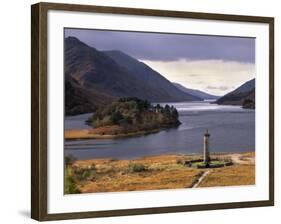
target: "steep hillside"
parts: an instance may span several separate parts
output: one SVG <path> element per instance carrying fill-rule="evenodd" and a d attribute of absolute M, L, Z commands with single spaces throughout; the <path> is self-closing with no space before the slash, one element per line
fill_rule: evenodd
<path fill-rule="evenodd" d="M 157 102 L 166 101 L 184 101 L 201 100 L 201 98 L 194 96 L 175 87 L 170 81 L 144 63 L 120 51 L 114 50 L 112 51 L 104 51 L 104 53 L 110 57 L 115 61 L 121 66 L 127 70 L 129 74 L 135 77 L 140 82 L 150 90 L 153 95 L 157 99 L 151 101 L 159 101 Z M 151 90 L 153 90 L 153 94 L 152 92 Z"/>
<path fill-rule="evenodd" d="M 89 91 L 80 87 L 80 86 L 75 80 L 68 76 L 65 80 L 65 115 L 67 116 L 86 113 L 92 112 L 96 110 L 99 106 L 101 106 L 105 105 L 115 100 L 111 97 L 94 91 Z"/>
<path fill-rule="evenodd" d="M 227 94 L 220 98 L 216 101 L 217 104 L 230 105 L 241 105 L 246 108 L 254 108 L 255 102 L 255 79 L 251 79 L 253 80 L 248 81 L 233 91 Z"/>

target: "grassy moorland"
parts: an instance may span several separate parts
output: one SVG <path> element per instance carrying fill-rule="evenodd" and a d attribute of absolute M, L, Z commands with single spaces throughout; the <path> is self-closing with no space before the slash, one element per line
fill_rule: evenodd
<path fill-rule="evenodd" d="M 147 101 L 132 97 L 121 98 L 117 101 L 111 103 L 96 110 L 94 114 L 86 121 L 88 125 L 92 127 L 88 129 L 81 129 L 65 130 L 65 139 L 100 138 L 110 138 L 127 137 L 148 134 L 157 132 L 164 128 L 177 127 L 181 123 L 178 119 L 178 110 L 172 106 L 167 105 L 163 106 L 159 104 L 153 105 Z"/>
<path fill-rule="evenodd" d="M 252 151 L 251 153 L 235 154 L 231 154 L 231 158 L 234 163 L 234 166 L 230 166 L 221 168 L 213 169 L 205 179 L 200 183 L 199 187 L 207 187 L 220 186 L 243 185 L 250 185 L 255 183 L 255 162 L 254 157 L 255 155 Z"/>
<path fill-rule="evenodd" d="M 83 160 L 75 161 L 68 158 L 66 162 L 65 177 L 65 193 L 113 192 L 124 191 L 150 190 L 201 187 L 227 186 L 242 185 L 250 185 L 255 184 L 255 153 L 236 153 L 234 154 L 212 154 L 211 157 L 218 159 L 231 159 L 234 165 L 225 167 L 200 169 L 192 167 L 187 167 L 184 161 L 199 159 L 200 155 L 171 155 L 151 156 L 133 160 L 96 159 L 94 160 Z"/>

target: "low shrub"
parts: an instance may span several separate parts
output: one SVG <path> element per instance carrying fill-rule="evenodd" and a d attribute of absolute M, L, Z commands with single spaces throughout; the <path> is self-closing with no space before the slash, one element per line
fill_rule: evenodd
<path fill-rule="evenodd" d="M 96 171 L 97 170 L 96 165 L 95 163 L 92 163 L 89 169 L 93 171 Z"/>
<path fill-rule="evenodd" d="M 67 194 L 76 194 L 81 193 L 78 187 L 77 186 L 75 181 L 72 175 L 71 176 L 71 171 L 70 169 L 66 169 L 65 171 L 64 182 L 64 193 Z"/>
<path fill-rule="evenodd" d="M 147 171 L 147 167 L 143 164 L 139 163 L 129 163 L 128 168 L 130 172 L 142 172 Z"/>
<path fill-rule="evenodd" d="M 176 162 L 176 164 L 184 166 L 188 166 L 188 164 L 186 164 L 186 161 L 182 159 L 178 159 Z"/>
<path fill-rule="evenodd" d="M 79 181 L 84 181 L 88 180 L 93 179 L 96 173 L 96 165 L 94 164 L 90 165 L 89 167 L 85 168 L 81 168 L 75 169 L 73 174 L 74 178 L 78 180 Z"/>
<path fill-rule="evenodd" d="M 68 166 L 72 165 L 77 159 L 72 155 L 70 154 L 71 155 L 66 155 L 65 158 L 65 165 Z"/>

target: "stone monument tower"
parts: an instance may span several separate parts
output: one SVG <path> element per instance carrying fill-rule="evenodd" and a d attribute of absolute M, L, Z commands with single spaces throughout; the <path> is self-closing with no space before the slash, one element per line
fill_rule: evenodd
<path fill-rule="evenodd" d="M 203 161 L 204 163 L 208 163 L 210 162 L 209 151 L 209 139 L 210 135 L 208 131 L 208 129 L 206 129 L 206 131 L 204 135 L 204 141 L 203 156 Z"/>

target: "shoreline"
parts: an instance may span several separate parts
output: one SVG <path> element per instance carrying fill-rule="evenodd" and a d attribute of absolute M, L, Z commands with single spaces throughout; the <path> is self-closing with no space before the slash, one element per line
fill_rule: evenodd
<path fill-rule="evenodd" d="M 70 140 L 89 139 L 113 139 L 120 138 L 133 137 L 146 135 L 156 133 L 161 131 L 165 129 L 166 128 L 161 129 L 161 128 L 149 130 L 150 131 L 140 131 L 123 134 L 98 134 L 94 132 L 94 129 L 89 128 L 87 129 L 73 129 L 65 130 L 64 133 L 64 139 L 66 140 Z"/>
<path fill-rule="evenodd" d="M 181 154 L 172 154 L 174 153 L 161 154 L 153 155 L 141 156 L 129 159 L 119 159 L 112 157 L 104 157 L 92 159 L 77 159 L 75 163 L 81 163 L 79 162 L 85 163 L 89 163 L 89 164 L 95 161 L 112 161 L 116 162 L 121 161 L 141 161 L 157 159 L 164 158 L 164 159 L 169 158 L 185 158 L 194 159 L 203 158 L 202 153 L 197 152 L 199 153 Z M 239 162 L 237 163 L 243 163 L 242 161 L 237 159 L 237 158 L 242 157 L 250 157 L 255 158 L 255 151 L 248 151 L 246 152 L 214 152 L 210 153 L 210 157 L 213 158 L 220 158 L 229 157 Z"/>

